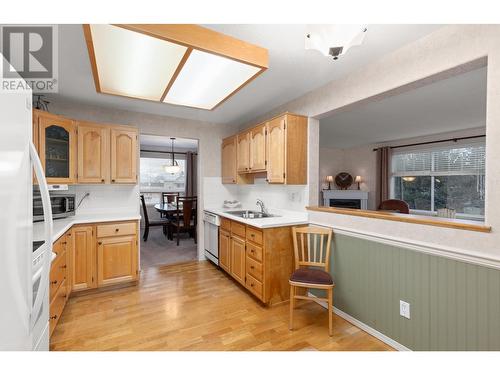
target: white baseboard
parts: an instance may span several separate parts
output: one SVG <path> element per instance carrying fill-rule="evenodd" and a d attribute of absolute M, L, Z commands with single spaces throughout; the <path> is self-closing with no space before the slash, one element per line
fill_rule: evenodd
<path fill-rule="evenodd" d="M 333 306 L 334 313 L 339 316 L 371 335 L 399 351 L 412 351 L 408 348 L 387 336 L 364 323 L 358 320 L 339 309 Z M 328 308 L 326 301 L 314 301 L 326 309 Z M 312 293 L 308 292 L 308 296 L 314 296 Z"/>

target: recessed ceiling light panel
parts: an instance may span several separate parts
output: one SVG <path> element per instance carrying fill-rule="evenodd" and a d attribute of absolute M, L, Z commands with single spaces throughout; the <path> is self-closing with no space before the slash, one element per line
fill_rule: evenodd
<path fill-rule="evenodd" d="M 172 104 L 196 107 L 206 109 L 212 109 L 243 85 L 261 70 L 260 68 L 217 55 L 206 53 L 201 51 L 193 50 L 166 96 L 164 102 Z"/>
<path fill-rule="evenodd" d="M 97 92 L 118 95 L 210 110 L 216 107 L 268 68 L 268 50 L 197 25 L 134 24 L 132 25 L 84 25 L 84 31 Z"/>
<path fill-rule="evenodd" d="M 187 47 L 114 26 L 110 25 L 92 25 L 90 26 L 100 91 L 104 93 L 160 101 L 163 94 L 175 71 L 186 51 Z"/>

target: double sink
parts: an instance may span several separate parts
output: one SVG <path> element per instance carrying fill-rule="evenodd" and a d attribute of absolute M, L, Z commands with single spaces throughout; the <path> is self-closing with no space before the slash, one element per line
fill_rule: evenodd
<path fill-rule="evenodd" d="M 276 215 L 274 215 L 257 211 L 247 210 L 242 210 L 238 211 L 226 211 L 225 213 L 240 217 L 246 219 L 258 219 L 262 218 L 279 217 Z"/>

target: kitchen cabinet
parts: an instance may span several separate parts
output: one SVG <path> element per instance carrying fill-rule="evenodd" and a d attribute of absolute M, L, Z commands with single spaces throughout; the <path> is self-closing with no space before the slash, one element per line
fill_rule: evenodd
<path fill-rule="evenodd" d="M 73 271 L 72 276 L 72 291 L 78 291 L 94 288 L 96 285 L 95 265 L 96 261 L 95 246 L 94 230 L 92 225 L 75 226 L 72 231 L 73 241 L 73 246 L 72 267 Z"/>
<path fill-rule="evenodd" d="M 257 172 L 261 172 L 266 171 L 266 124 L 262 124 L 250 130 L 249 134 L 250 142 L 250 156 L 249 169 L 251 173 Z"/>
<path fill-rule="evenodd" d="M 49 300 L 50 304 L 49 309 L 49 335 L 51 335 L 59 320 L 71 291 L 69 287 L 69 278 L 71 271 L 69 260 L 70 259 L 69 255 L 72 248 L 71 243 L 71 232 L 69 231 L 59 238 L 53 245 L 53 251 L 56 255 L 56 256 L 52 263 L 49 278 Z"/>
<path fill-rule="evenodd" d="M 252 294 L 265 304 L 272 305 L 289 300 L 289 285 L 288 281 L 294 267 L 293 243 L 291 226 L 261 229 L 222 217 L 219 232 L 219 264 L 224 271 L 241 284 Z M 228 257 L 230 261 L 228 266 L 227 262 Z"/>
<path fill-rule="evenodd" d="M 75 124 L 72 120 L 59 116 L 43 112 L 37 112 L 38 122 L 39 154 L 48 184 L 72 184 L 76 182 L 76 128 Z"/>
<path fill-rule="evenodd" d="M 138 273 L 137 260 L 138 256 L 137 251 L 137 223 L 128 222 L 130 223 L 124 223 L 102 224 L 97 227 L 97 287 L 107 286 L 118 283 L 136 281 Z"/>
<path fill-rule="evenodd" d="M 237 135 L 237 171 L 243 173 L 248 172 L 250 167 L 250 137 L 248 131 Z"/>
<path fill-rule="evenodd" d="M 237 139 L 236 135 L 223 140 L 222 145 L 221 160 L 222 184 L 237 184 Z"/>
<path fill-rule="evenodd" d="M 116 127 L 111 127 L 111 183 L 133 184 L 137 183 L 137 158 L 138 160 L 137 143 L 138 134 L 136 129 Z"/>
<path fill-rule="evenodd" d="M 78 168 L 77 179 L 78 183 L 90 184 L 98 183 L 100 184 L 109 183 L 110 178 L 109 174 L 110 158 L 110 128 L 101 125 L 85 122 L 78 122 L 77 133 Z"/>
<path fill-rule="evenodd" d="M 308 137 L 307 132 L 307 118 L 300 116 L 290 114 L 286 114 L 270 120 L 267 124 L 267 148 L 268 154 L 267 173 L 268 183 L 289 184 L 307 184 L 307 141 Z"/>
<path fill-rule="evenodd" d="M 265 177 L 269 184 L 291 184 L 296 185 L 307 184 L 308 128 L 306 117 L 289 113 L 284 113 L 252 128 L 224 140 L 222 146 L 222 183 L 252 184 L 256 177 Z M 233 145 L 229 142 L 234 140 L 236 136 L 236 155 L 232 149 Z M 234 178 L 234 171 L 232 162 L 236 162 L 236 178 Z"/>
<path fill-rule="evenodd" d="M 284 183 L 286 175 L 285 168 L 286 149 L 285 130 L 285 117 L 279 117 L 272 120 L 267 123 L 267 138 L 268 160 L 267 179 L 269 183 Z"/>
<path fill-rule="evenodd" d="M 230 234 L 224 230 L 220 229 L 219 236 L 219 266 L 223 269 L 228 273 L 230 273 L 230 249 L 231 243 L 230 238 Z"/>
<path fill-rule="evenodd" d="M 230 273 L 233 278 L 245 286 L 245 273 L 246 247 L 245 240 L 239 237 L 232 235 L 231 238 L 231 260 Z"/>

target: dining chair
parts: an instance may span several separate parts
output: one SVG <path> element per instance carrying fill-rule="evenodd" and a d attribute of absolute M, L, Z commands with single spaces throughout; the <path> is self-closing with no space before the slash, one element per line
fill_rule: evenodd
<path fill-rule="evenodd" d="M 149 218 L 147 208 L 145 202 L 144 195 L 141 194 L 140 197 L 144 218 L 145 225 L 145 229 L 143 237 L 143 238 L 146 243 L 149 233 L 149 228 L 155 226 L 162 226 L 163 228 L 163 234 L 166 235 L 168 230 L 169 222 L 168 220 L 160 220 L 150 221 Z"/>
<path fill-rule="evenodd" d="M 174 214 L 173 220 L 171 220 L 170 224 L 172 227 L 173 231 L 177 236 L 177 246 L 179 245 L 180 233 L 187 232 L 191 234 L 194 238 L 194 243 L 197 244 L 197 197 L 179 197 L 177 200 L 177 209 Z"/>
<path fill-rule="evenodd" d="M 381 202 L 378 208 L 378 210 L 389 211 L 395 211 L 402 214 L 409 214 L 409 207 L 408 203 L 402 200 L 393 199 L 389 199 Z"/>
<path fill-rule="evenodd" d="M 178 192 L 161 192 L 162 198 L 161 202 L 165 204 L 166 203 L 175 203 L 176 199 L 180 196 L 180 193 Z M 164 213 L 161 213 L 161 217 L 166 217 L 168 216 Z"/>
<path fill-rule="evenodd" d="M 328 306 L 329 324 L 329 335 L 333 336 L 333 289 L 335 285 L 329 272 L 332 231 L 331 229 L 307 226 L 309 227 L 292 227 L 293 238 L 295 269 L 289 279 L 290 289 L 290 314 L 289 329 L 293 330 L 293 314 L 295 306 L 295 300 L 300 299 L 327 302 Z M 327 290 L 327 298 L 321 298 L 304 294 L 297 295 L 296 289 L 299 288 L 314 289 Z"/>

